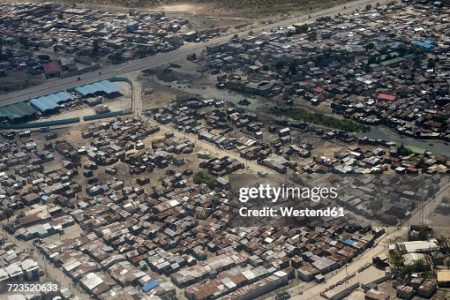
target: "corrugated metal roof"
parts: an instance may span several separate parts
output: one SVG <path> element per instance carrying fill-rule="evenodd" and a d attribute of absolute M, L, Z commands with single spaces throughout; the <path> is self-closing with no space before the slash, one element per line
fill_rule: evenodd
<path fill-rule="evenodd" d="M 0 107 L 0 119 L 6 119 L 10 121 L 11 121 L 25 117 L 30 117 L 36 114 L 36 110 L 32 107 L 28 105 L 23 102 L 19 102 L 17 103 Z"/>
<path fill-rule="evenodd" d="M 159 282 L 156 280 L 152 280 L 150 281 L 143 286 L 143 291 L 146 292 L 147 292 L 153 289 L 159 285 Z"/>
<path fill-rule="evenodd" d="M 101 92 L 108 94 L 119 92 L 121 88 L 115 84 L 107 80 L 102 80 L 104 81 L 101 81 L 86 85 L 75 88 L 75 91 L 79 93 L 84 96 L 93 94 Z"/>
<path fill-rule="evenodd" d="M 48 62 L 43 65 L 43 69 L 45 74 L 51 74 L 58 73 L 62 71 L 61 64 L 58 62 Z"/>
<path fill-rule="evenodd" d="M 42 112 L 45 112 L 51 110 L 58 109 L 59 105 L 70 100 L 71 99 L 71 95 L 69 93 L 65 92 L 60 92 L 58 93 L 52 94 L 30 100 L 30 104 L 37 109 Z"/>

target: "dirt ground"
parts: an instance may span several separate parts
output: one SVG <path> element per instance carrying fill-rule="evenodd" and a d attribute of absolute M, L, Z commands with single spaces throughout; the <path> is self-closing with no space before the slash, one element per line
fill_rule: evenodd
<path fill-rule="evenodd" d="M 5 76 L 0 77 L 0 94 L 5 93 L 16 90 L 24 89 L 28 87 L 40 84 L 46 81 L 44 74 L 32 75 L 24 71 L 13 71 L 9 70 L 5 72 Z"/>
<path fill-rule="evenodd" d="M 127 12 L 131 9 L 136 9 L 143 12 L 164 11 L 168 17 L 181 17 L 190 20 L 190 27 L 195 30 L 223 29 L 229 33 L 239 30 L 246 30 L 258 24 L 269 24 L 290 16 L 294 16 L 300 12 L 310 12 L 327 8 L 349 2 L 348 0 L 280 0 L 250 1 L 232 0 L 224 2 L 215 0 L 208 1 L 209 3 L 188 0 L 182 1 L 134 1 L 100 0 L 81 2 L 73 0 L 64 0 L 60 2 L 65 4 L 70 7 L 74 7 L 101 10 L 112 12 Z M 25 0 L 15 0 L 14 3 L 29 2 Z M 10 0 L 0 0 L 0 3 L 14 2 Z M 44 0 L 32 0 L 31 2 L 47 2 Z M 160 5 L 153 5 L 157 2 Z"/>

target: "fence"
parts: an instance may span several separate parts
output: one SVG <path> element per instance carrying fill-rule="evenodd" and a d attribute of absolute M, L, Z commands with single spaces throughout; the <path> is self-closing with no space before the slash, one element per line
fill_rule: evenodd
<path fill-rule="evenodd" d="M 75 117 L 77 118 L 71 118 L 59 120 L 47 121 L 31 123 L 15 124 L 0 124 L 0 129 L 23 129 L 36 128 L 53 126 L 71 124 L 80 122 L 80 117 Z"/>
<path fill-rule="evenodd" d="M 112 117 L 126 115 L 130 114 L 133 112 L 129 109 L 125 110 L 105 113 L 95 115 L 85 116 L 83 118 L 84 121 L 90 121 L 95 120 Z"/>

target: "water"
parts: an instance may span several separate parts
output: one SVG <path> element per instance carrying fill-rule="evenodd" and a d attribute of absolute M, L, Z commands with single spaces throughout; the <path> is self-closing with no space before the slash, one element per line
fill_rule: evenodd
<path fill-rule="evenodd" d="M 370 126 L 370 131 L 362 133 L 354 133 L 358 137 L 367 137 L 373 139 L 380 139 L 397 143 L 398 145 L 402 144 L 406 146 L 412 146 L 424 149 L 440 155 L 450 156 L 450 145 L 446 145 L 443 140 L 419 140 L 398 134 L 392 129 L 385 127 L 378 127 Z M 236 104 L 242 99 L 247 98 L 251 103 L 250 105 L 244 108 L 249 111 L 256 112 L 266 105 L 264 101 L 259 101 L 261 98 L 257 96 L 244 95 L 238 92 L 223 90 L 208 86 L 199 87 L 178 82 L 171 86 L 187 92 L 196 93 L 208 98 L 225 99 Z M 161 84 L 168 84 L 157 80 L 154 80 Z"/>
<path fill-rule="evenodd" d="M 428 150 L 436 154 L 448 156 L 450 155 L 450 145 L 445 145 L 444 141 L 438 140 L 420 140 L 405 136 L 400 135 L 393 130 L 389 128 L 381 127 L 374 127 L 372 125 L 370 131 L 363 133 L 356 133 L 355 135 L 359 137 L 367 137 L 373 139 L 381 139 L 394 142 L 398 144 L 398 145 L 402 144 L 406 146 L 412 146 L 417 147 Z"/>

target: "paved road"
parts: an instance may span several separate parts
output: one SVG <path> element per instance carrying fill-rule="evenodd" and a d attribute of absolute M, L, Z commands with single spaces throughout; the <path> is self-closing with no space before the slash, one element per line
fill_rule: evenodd
<path fill-rule="evenodd" d="M 207 46 L 228 41 L 233 35 L 228 35 L 219 37 L 206 42 L 184 44 L 181 48 L 165 53 L 159 53 L 155 55 L 117 65 L 109 65 L 104 67 L 99 70 L 87 73 L 80 76 L 80 81 L 77 76 L 54 79 L 43 84 L 18 91 L 13 92 L 0 96 L 0 104 L 1 106 L 26 100 L 67 89 L 73 88 L 77 86 L 90 83 L 95 81 L 102 80 L 136 71 L 142 70 L 151 67 L 155 67 L 185 58 L 188 53 L 198 52 L 202 50 Z M 311 18 L 305 13 L 273 24 L 255 27 L 252 30 L 257 32 L 267 30 L 279 26 L 284 27 L 299 22 L 317 19 L 315 18 L 341 13 L 343 14 L 351 12 L 357 8 L 364 7 L 371 3 L 373 7 L 377 3 L 383 4 L 389 0 L 359 0 L 345 4 L 345 10 L 343 5 L 338 6 L 316 12 L 310 14 Z"/>

